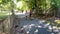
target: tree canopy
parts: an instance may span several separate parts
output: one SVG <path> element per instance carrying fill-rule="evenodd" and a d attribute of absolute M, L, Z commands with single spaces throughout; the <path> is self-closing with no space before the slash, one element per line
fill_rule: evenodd
<path fill-rule="evenodd" d="M 56 1 L 58 0 L 0 0 L 0 8 L 3 9 L 4 8 L 5 9 L 6 7 L 7 10 L 12 8 L 11 7 L 15 8 L 14 9 L 24 10 L 35 9 L 36 10 L 41 9 L 43 12 L 47 10 L 53 6 L 56 7 L 60 7 L 60 2 L 59 4 L 60 0 Z M 18 2 L 19 3 L 23 3 L 21 4 L 23 5 L 19 4 L 19 7 L 17 7 Z"/>

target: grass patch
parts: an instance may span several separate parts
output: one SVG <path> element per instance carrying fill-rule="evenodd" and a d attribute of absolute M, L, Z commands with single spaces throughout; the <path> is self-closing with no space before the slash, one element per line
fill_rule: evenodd
<path fill-rule="evenodd" d="M 0 12 L 0 20 L 6 19 L 5 18 L 9 15 L 5 15 L 9 12 Z"/>

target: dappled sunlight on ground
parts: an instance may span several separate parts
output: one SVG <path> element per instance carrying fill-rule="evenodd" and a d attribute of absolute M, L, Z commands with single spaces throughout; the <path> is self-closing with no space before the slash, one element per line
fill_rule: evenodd
<path fill-rule="evenodd" d="M 25 33 L 28 33 L 28 34 L 58 34 L 60 32 L 60 29 L 56 27 L 54 27 L 54 19 L 51 18 L 50 19 L 44 20 L 44 19 L 38 19 L 38 18 L 34 18 L 34 17 L 32 19 L 30 19 L 29 18 L 26 20 L 26 18 L 22 16 L 25 16 L 24 14 L 17 14 L 18 17 L 20 17 L 18 18 L 18 26 L 23 28 L 20 28 L 20 33 L 21 33 L 21 30 L 24 31 L 23 33 L 25 34 Z M 22 18 L 21 18 L 22 17 Z"/>
<path fill-rule="evenodd" d="M 56 23 L 60 24 L 60 20 L 55 20 Z"/>
<path fill-rule="evenodd" d="M 20 22 L 19 26 L 23 28 L 20 29 L 23 30 L 27 33 L 30 34 L 41 34 L 39 33 L 44 34 L 51 34 L 53 32 L 58 33 L 56 32 L 60 32 L 59 29 L 60 31 L 60 29 L 53 27 L 54 26 L 49 24 L 51 23 L 46 23 L 46 21 L 44 20 L 35 19 L 31 20 L 29 19 L 27 20 L 24 18 L 25 19 L 21 18 L 20 17 L 19 24 Z M 53 31 L 52 32 L 52 30 L 53 30 Z"/>

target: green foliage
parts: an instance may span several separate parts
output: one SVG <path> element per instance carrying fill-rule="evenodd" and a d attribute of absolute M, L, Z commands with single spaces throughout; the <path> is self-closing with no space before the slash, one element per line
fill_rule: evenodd
<path fill-rule="evenodd" d="M 22 4 L 22 8 L 17 8 L 15 3 L 11 0 L 0 0 L 0 7 L 2 4 L 2 8 L 6 9 L 5 8 L 8 10 L 10 9 L 11 11 L 11 8 L 22 10 L 31 10 L 31 9 L 35 10 L 36 13 L 40 14 L 41 13 L 42 14 L 47 11 L 48 11 L 48 12 L 53 10 L 53 7 L 55 11 L 57 8 L 58 7 L 60 7 L 60 2 L 59 4 L 60 0 L 56 1 L 58 0 L 15 0 L 18 2 L 22 1 L 23 5 Z M 56 9 L 55 10 L 55 8 L 56 8 Z"/>
<path fill-rule="evenodd" d="M 51 0 L 53 5 L 57 6 L 55 7 L 60 7 L 60 0 Z"/>
<path fill-rule="evenodd" d="M 3 10 L 11 10 L 12 8 L 16 8 L 16 7 L 15 3 L 11 0 L 0 0 L 0 9 Z"/>
<path fill-rule="evenodd" d="M 0 12 L 0 19 L 2 20 L 6 18 L 7 17 L 7 13 L 10 13 L 7 11 L 3 12 Z"/>
<path fill-rule="evenodd" d="M 0 4 L 6 4 L 12 0 L 0 0 Z"/>
<path fill-rule="evenodd" d="M 10 0 L 0 0 L 0 7 L 1 5 L 0 9 L 3 10 L 5 10 L 9 8 L 7 7 L 11 8 L 9 7 L 10 3 L 9 5 Z"/>

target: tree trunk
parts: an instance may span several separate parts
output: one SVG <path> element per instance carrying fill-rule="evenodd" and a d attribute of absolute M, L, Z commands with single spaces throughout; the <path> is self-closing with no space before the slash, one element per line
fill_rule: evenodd
<path fill-rule="evenodd" d="M 14 10 L 12 8 L 11 13 L 12 11 L 12 15 L 14 15 Z"/>

